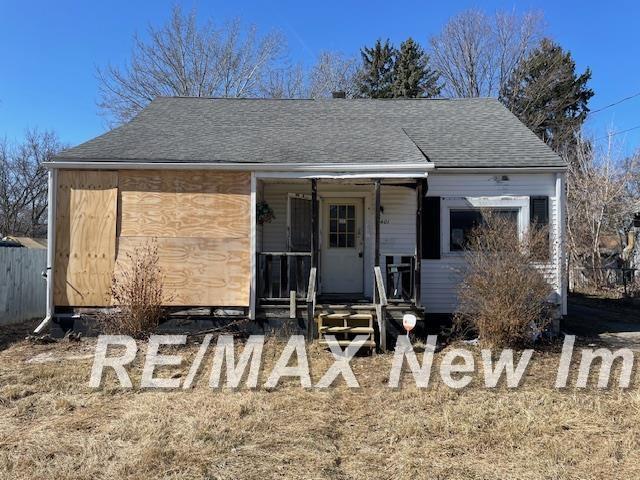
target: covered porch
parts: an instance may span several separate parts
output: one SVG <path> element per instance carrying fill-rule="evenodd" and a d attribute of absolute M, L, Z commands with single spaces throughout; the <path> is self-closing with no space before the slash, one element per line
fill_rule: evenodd
<path fill-rule="evenodd" d="M 309 178 L 285 178 L 272 175 L 256 179 L 256 249 L 255 272 L 256 312 L 259 319 L 276 313 L 297 320 L 309 339 L 320 338 L 326 333 L 370 333 L 380 348 L 386 349 L 387 323 L 394 314 L 409 311 L 422 314 L 421 297 L 422 200 L 427 188 L 426 173 L 417 176 L 387 177 L 378 176 L 343 178 L 313 176 Z M 338 335 L 346 340 L 349 335 Z"/>

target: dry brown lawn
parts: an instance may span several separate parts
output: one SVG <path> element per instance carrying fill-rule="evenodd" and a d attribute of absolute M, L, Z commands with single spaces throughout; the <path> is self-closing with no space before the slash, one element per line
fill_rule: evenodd
<path fill-rule="evenodd" d="M 472 386 L 458 392 L 443 385 L 434 367 L 430 389 L 418 390 L 408 375 L 399 391 L 386 386 L 392 355 L 354 358 L 352 366 L 362 388 L 349 390 L 342 379 L 330 390 L 304 390 L 295 382 L 287 382 L 273 390 L 212 391 L 207 385 L 208 366 L 193 390 L 168 392 L 137 389 L 142 357 L 133 370 L 134 390 L 116 388 L 113 374 L 108 376 L 105 389 L 93 390 L 88 387 L 94 341 L 37 345 L 19 342 L 0 352 L 0 479 L 123 479 L 176 478 L 193 479 L 280 478 L 579 479 L 640 479 L 640 392 L 637 385 L 625 391 L 588 389 L 554 390 L 558 352 L 537 352 L 520 389 L 485 389 L 480 374 Z M 313 378 L 317 381 L 332 360 L 330 354 L 312 345 L 309 352 Z M 265 380 L 281 346 L 265 352 Z M 187 372 L 189 364 L 160 376 Z M 197 346 L 181 347 L 180 352 L 194 354 Z M 42 363 L 28 362 L 33 358 L 50 360 Z"/>

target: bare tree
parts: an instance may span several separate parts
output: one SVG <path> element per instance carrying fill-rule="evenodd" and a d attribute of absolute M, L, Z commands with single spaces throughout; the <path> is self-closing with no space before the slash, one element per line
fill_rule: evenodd
<path fill-rule="evenodd" d="M 98 106 L 102 112 L 117 122 L 123 122 L 130 119 L 157 96 L 201 96 L 246 97 L 258 95 L 265 75 L 277 62 L 285 49 L 284 37 L 278 32 L 272 32 L 260 37 L 254 25 L 245 29 L 237 18 L 217 28 L 211 21 L 198 25 L 195 10 L 185 16 L 179 7 L 175 7 L 170 20 L 160 28 L 149 26 L 146 39 L 135 34 L 131 60 L 122 68 L 112 65 L 97 70 L 101 99 Z"/>
<path fill-rule="evenodd" d="M 522 17 L 506 12 L 496 12 L 494 19 L 494 32 L 497 49 L 497 83 L 499 92 L 509 79 L 513 71 L 530 50 L 536 46 L 542 37 L 543 25 L 542 15 L 537 12 L 527 12 Z"/>
<path fill-rule="evenodd" d="M 305 97 L 305 79 L 304 72 L 301 65 L 297 64 L 295 65 L 272 69 L 266 74 L 260 88 L 260 96 L 267 98 L 274 98 L 278 99 L 287 98 L 291 99 L 296 98 L 301 98 Z"/>
<path fill-rule="evenodd" d="M 629 172 L 630 178 L 630 192 L 633 197 L 640 200 L 640 148 L 636 152 L 629 156 L 625 160 L 625 169 Z M 640 206 L 639 208 L 637 213 L 640 213 Z"/>
<path fill-rule="evenodd" d="M 344 91 L 348 97 L 352 97 L 357 93 L 356 77 L 358 72 L 356 59 L 336 52 L 325 51 L 320 53 L 316 63 L 313 67 L 310 73 L 310 87 L 309 89 L 311 98 L 324 98 L 331 97 L 332 92 Z"/>
<path fill-rule="evenodd" d="M 444 93 L 453 97 L 497 96 L 519 62 L 539 40 L 542 29 L 542 17 L 539 13 L 528 12 L 521 16 L 512 13 L 500 12 L 491 17 L 478 10 L 468 10 L 450 19 L 444 27 L 441 33 L 431 38 L 431 59 L 435 68 L 439 71 L 444 82 Z"/>
<path fill-rule="evenodd" d="M 593 143 L 580 138 L 574 159 L 569 163 L 568 180 L 568 221 L 567 234 L 569 255 L 572 266 L 585 267 L 589 270 L 588 277 L 598 286 L 602 285 L 603 277 L 601 270 L 604 266 L 602 249 L 603 239 L 607 236 L 624 239 L 624 234 L 629 228 L 634 215 L 640 208 L 640 201 L 633 194 L 632 185 L 634 172 L 638 167 L 638 156 L 623 161 L 619 148 L 610 137 L 608 142 L 604 148 L 595 148 Z"/>
<path fill-rule="evenodd" d="M 62 149 L 62 145 L 54 132 L 46 131 L 28 130 L 22 142 L 16 145 L 11 145 L 5 140 L 0 143 L 0 236 L 11 235 L 44 236 L 46 232 L 47 190 L 47 175 L 42 163 L 51 159 L 56 153 Z"/>

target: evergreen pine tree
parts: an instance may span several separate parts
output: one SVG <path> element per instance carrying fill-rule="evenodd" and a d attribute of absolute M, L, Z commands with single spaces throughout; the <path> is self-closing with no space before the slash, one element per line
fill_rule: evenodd
<path fill-rule="evenodd" d="M 367 98 L 391 98 L 393 95 L 393 80 L 395 51 L 394 47 L 390 44 L 388 38 L 383 44 L 379 38 L 373 48 L 364 47 L 361 51 L 362 61 L 362 66 L 358 76 L 358 88 L 360 96 Z"/>
<path fill-rule="evenodd" d="M 576 135 L 585 120 L 589 110 L 587 105 L 594 92 L 586 86 L 591 77 L 590 68 L 580 75 L 575 72 L 575 63 L 569 52 L 565 52 L 559 45 L 548 39 L 543 39 L 538 47 L 519 63 L 500 95 L 502 102 L 526 125 L 537 135 L 551 146 L 557 153 L 570 155 L 576 144 Z"/>
<path fill-rule="evenodd" d="M 438 84 L 439 74 L 428 66 L 429 58 L 419 44 L 415 42 L 412 38 L 408 38 L 405 42 L 402 43 L 396 57 L 394 68 L 394 82 L 392 91 L 394 97 L 412 98 L 421 97 L 434 97 L 439 95 L 442 87 Z"/>

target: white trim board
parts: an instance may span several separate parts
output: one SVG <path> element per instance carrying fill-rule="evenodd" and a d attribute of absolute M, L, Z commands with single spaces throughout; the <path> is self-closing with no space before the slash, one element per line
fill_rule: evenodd
<path fill-rule="evenodd" d="M 563 316 L 567 315 L 568 308 L 567 305 L 567 279 L 565 273 L 567 271 L 566 242 L 566 224 L 567 220 L 566 211 L 566 201 L 565 174 L 557 173 L 555 181 L 555 192 L 557 204 L 557 211 L 555 239 L 557 246 L 557 253 L 556 260 L 558 288 L 558 294 L 560 298 L 561 312 Z"/>
<path fill-rule="evenodd" d="M 309 164 L 301 163 L 228 163 L 190 162 L 139 162 L 113 161 L 107 159 L 103 161 L 99 160 L 85 161 L 63 161 L 43 162 L 44 167 L 52 169 L 91 169 L 95 170 L 106 169 L 173 169 L 206 170 L 210 169 L 219 170 L 237 170 L 263 172 L 280 172 L 284 173 L 297 172 L 339 172 L 348 174 L 352 172 L 369 172 L 369 176 L 378 172 L 387 172 L 410 171 L 422 175 L 427 171 L 434 168 L 434 163 L 384 163 L 368 164 L 338 163 Z"/>
<path fill-rule="evenodd" d="M 388 179 L 403 179 L 426 178 L 429 174 L 425 171 L 409 171 L 397 173 L 398 169 L 394 169 L 394 172 L 383 173 L 383 168 L 370 171 L 364 171 L 360 173 L 343 173 L 336 171 L 329 173 L 317 173 L 311 170 L 300 172 L 281 171 L 265 172 L 256 172 L 257 177 L 261 179 L 331 179 L 335 180 L 364 179 L 371 179 L 375 178 Z"/>
<path fill-rule="evenodd" d="M 256 189 L 257 183 L 255 173 L 252 171 L 250 182 L 250 257 L 250 270 L 251 274 L 249 318 L 254 321 L 256 317 L 257 280 L 256 243 L 257 220 L 256 217 L 257 194 Z"/>
<path fill-rule="evenodd" d="M 472 173 L 483 174 L 511 174 L 542 173 L 566 172 L 567 168 L 566 166 L 555 166 L 549 167 L 545 166 L 531 167 L 508 167 L 510 166 L 501 167 L 438 167 L 436 163 L 433 173 L 452 174 L 468 174 Z"/>

